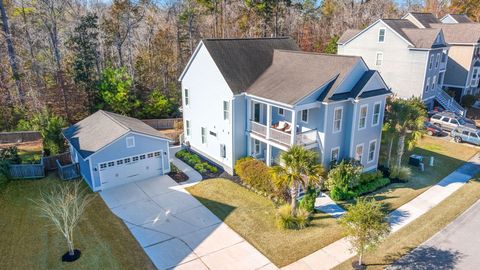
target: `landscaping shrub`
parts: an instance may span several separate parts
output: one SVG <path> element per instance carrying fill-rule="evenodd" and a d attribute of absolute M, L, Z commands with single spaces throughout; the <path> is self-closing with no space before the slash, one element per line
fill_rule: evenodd
<path fill-rule="evenodd" d="M 333 200 L 337 201 L 342 200 L 348 200 L 357 197 L 357 194 L 346 187 L 335 186 L 330 192 L 330 196 Z"/>
<path fill-rule="evenodd" d="M 373 182 L 379 179 L 379 178 L 383 178 L 383 173 L 380 171 L 373 171 L 375 172 L 370 172 L 362 173 L 360 176 L 359 184 L 362 185 L 367 184 L 371 182 Z"/>
<path fill-rule="evenodd" d="M 300 200 L 299 207 L 301 209 L 303 209 L 308 212 L 311 213 L 314 211 L 315 207 L 315 201 L 317 197 L 319 192 L 313 187 L 308 187 L 303 198 Z"/>
<path fill-rule="evenodd" d="M 365 184 L 359 185 L 352 191 L 358 196 L 375 191 L 376 190 L 389 184 L 390 184 L 390 179 L 388 178 L 379 178 Z"/>
<path fill-rule="evenodd" d="M 344 187 L 351 188 L 355 187 L 359 184 L 360 176 L 362 171 L 362 167 L 347 161 L 342 161 L 332 169 L 329 171 L 326 183 L 326 187 L 331 190 L 335 187 Z"/>
<path fill-rule="evenodd" d="M 254 188 L 254 189 L 265 192 L 271 194 L 275 192 L 275 189 L 272 181 L 272 177 L 268 166 L 264 163 L 251 157 L 247 157 L 238 160 L 234 167 L 235 172 L 243 183 Z"/>
<path fill-rule="evenodd" d="M 5 161 L 10 163 L 11 164 L 19 164 L 21 163 L 21 159 L 18 153 L 18 148 L 15 146 L 11 146 L 11 147 L 0 149 L 0 161 Z"/>
<path fill-rule="evenodd" d="M 180 159 L 181 159 L 191 166 L 196 170 L 202 174 L 207 172 L 208 171 L 212 173 L 217 173 L 218 171 L 217 167 L 211 165 L 207 162 L 202 162 L 201 158 L 196 154 L 187 151 L 187 150 L 183 149 L 183 150 L 177 152 L 175 156 Z"/>
<path fill-rule="evenodd" d="M 409 167 L 403 166 L 397 167 L 399 166 L 392 166 L 392 168 L 390 170 L 390 178 L 392 179 L 396 179 L 400 180 L 407 181 L 410 179 L 411 175 L 411 170 Z"/>
<path fill-rule="evenodd" d="M 297 209 L 297 213 L 295 217 L 291 215 L 291 205 L 285 204 L 278 208 L 277 213 L 276 219 L 277 227 L 281 229 L 302 229 L 308 226 L 310 222 L 310 213 L 302 208 Z"/>

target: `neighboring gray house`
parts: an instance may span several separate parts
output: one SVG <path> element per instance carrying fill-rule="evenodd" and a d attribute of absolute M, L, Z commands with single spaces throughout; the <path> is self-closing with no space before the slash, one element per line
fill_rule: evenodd
<path fill-rule="evenodd" d="M 458 102 L 463 95 L 470 94 L 475 95 L 479 93 L 480 65 L 480 24 L 472 22 L 466 15 L 460 14 L 448 14 L 439 21 L 432 13 L 409 13 L 404 18 L 409 20 L 416 24 L 419 28 L 438 29 L 442 29 L 445 39 L 449 46 L 448 59 L 443 88 L 455 91 L 455 97 Z"/>
<path fill-rule="evenodd" d="M 245 156 L 251 156 L 265 161 L 268 166 L 278 162 L 277 156 L 295 143 L 318 152 L 319 161 L 327 166 L 334 160 L 353 158 L 358 159 L 367 171 L 377 167 L 386 96 L 391 94 L 378 72 L 370 70 L 360 57 L 330 55 L 301 52 L 291 38 L 259 38 L 257 39 L 206 39 L 201 41 L 179 79 L 182 85 L 184 132 L 185 140 L 194 150 L 225 168 L 231 174 L 236 160 Z"/>
<path fill-rule="evenodd" d="M 420 97 L 430 110 L 439 104 L 448 109 L 463 114 L 463 108 L 450 98 L 447 93 L 442 90 L 447 64 L 448 47 L 446 43 L 442 29 L 432 28 L 420 28 L 414 23 L 407 19 L 379 19 L 363 30 L 348 29 L 338 41 L 338 55 L 352 55 L 361 56 L 370 68 L 378 71 L 395 94 L 402 98 L 408 98 L 413 96 Z"/>
<path fill-rule="evenodd" d="M 81 175 L 93 191 L 97 191 L 167 173 L 170 171 L 169 152 L 169 139 L 161 136 L 159 132 L 137 119 L 100 110 L 86 118 L 64 130 L 63 134 L 69 143 L 72 162 L 79 164 Z"/>

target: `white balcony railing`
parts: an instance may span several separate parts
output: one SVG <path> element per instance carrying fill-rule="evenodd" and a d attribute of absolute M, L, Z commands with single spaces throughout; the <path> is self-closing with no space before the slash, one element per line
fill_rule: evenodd
<path fill-rule="evenodd" d="M 250 121 L 251 125 L 251 131 L 260 135 L 265 136 L 266 136 L 266 126 L 257 122 L 253 121 Z"/>
<path fill-rule="evenodd" d="M 296 144 L 300 145 L 304 145 L 304 146 L 316 143 L 318 134 L 316 129 L 312 130 L 310 130 L 297 134 L 296 139 Z"/>
<path fill-rule="evenodd" d="M 281 143 L 283 144 L 290 145 L 290 141 L 291 135 L 292 134 L 288 133 L 274 129 L 270 128 L 270 139 Z"/>

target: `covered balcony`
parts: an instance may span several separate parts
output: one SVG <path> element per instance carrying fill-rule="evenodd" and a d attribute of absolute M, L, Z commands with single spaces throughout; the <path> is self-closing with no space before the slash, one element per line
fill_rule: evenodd
<path fill-rule="evenodd" d="M 315 105 L 311 105 L 311 107 L 306 106 L 299 108 L 291 108 L 283 107 L 256 100 L 252 100 L 248 102 L 248 117 L 249 121 L 248 126 L 249 133 L 261 138 L 278 144 L 287 148 L 292 145 L 296 144 L 305 146 L 307 148 L 313 148 L 319 141 L 317 128 L 314 120 L 314 116 L 310 114 Z"/>

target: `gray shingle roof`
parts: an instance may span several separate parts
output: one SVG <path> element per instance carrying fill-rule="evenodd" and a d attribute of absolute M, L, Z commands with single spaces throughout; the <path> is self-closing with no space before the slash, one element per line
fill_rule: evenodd
<path fill-rule="evenodd" d="M 63 133 L 65 137 L 79 153 L 84 158 L 86 158 L 97 151 L 113 142 L 120 137 L 131 131 L 168 140 L 168 138 L 163 136 L 156 130 L 139 120 L 134 118 L 100 110 L 86 118 L 64 130 Z"/>
<path fill-rule="evenodd" d="M 237 39 L 204 39 L 203 42 L 214 61 L 234 94 L 239 94 L 243 92 L 271 65 L 274 49 L 291 50 L 300 50 L 294 40 L 288 37 L 281 37 L 279 38 L 259 38 Z"/>
<path fill-rule="evenodd" d="M 410 14 L 418 20 L 423 26 L 428 28 L 431 25 L 429 24 L 437 23 L 441 23 L 441 21 L 431 13 L 426 13 L 410 12 Z"/>
<path fill-rule="evenodd" d="M 419 28 L 414 24 L 408 20 L 404 19 L 385 19 L 383 21 L 404 38 L 411 43 L 417 48 L 432 48 L 437 36 L 440 32 L 440 29 L 423 28 Z"/>
<path fill-rule="evenodd" d="M 458 24 L 431 24 L 432 28 L 442 29 L 447 43 L 453 43 L 451 44 L 460 43 L 475 43 L 479 42 L 480 36 L 480 23 L 460 23 Z"/>
<path fill-rule="evenodd" d="M 324 92 L 322 100 L 328 100 L 331 96 L 334 90 L 343 80 L 358 62 L 362 61 L 360 57 L 311 53 L 296 51 L 291 51 L 275 50 L 272 64 L 255 82 L 252 86 L 248 88 L 247 93 L 256 96 L 292 105 L 309 95 L 321 87 L 330 82 L 330 84 Z"/>
<path fill-rule="evenodd" d="M 347 29 L 342 35 L 337 42 L 337 44 L 342 44 L 346 42 L 356 35 L 362 31 L 363 30 L 357 29 Z"/>
<path fill-rule="evenodd" d="M 459 23 L 473 23 L 473 21 L 465 14 L 448 14 L 452 17 Z"/>

